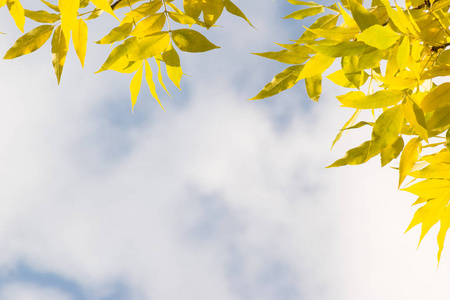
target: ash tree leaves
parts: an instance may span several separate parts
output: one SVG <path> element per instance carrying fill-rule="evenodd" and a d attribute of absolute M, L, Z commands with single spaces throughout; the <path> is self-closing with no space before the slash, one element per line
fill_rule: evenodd
<path fill-rule="evenodd" d="M 323 80 L 329 80 L 339 87 L 338 92 L 344 88 L 351 90 L 336 96 L 343 109 L 351 109 L 354 113 L 338 133 L 333 144 L 340 140 L 344 131 L 353 131 L 370 124 L 372 133 L 362 144 L 347 151 L 344 156 L 328 167 L 359 165 L 380 156 L 381 166 L 391 165 L 399 172 L 398 187 L 419 197 L 415 204 L 420 205 L 408 229 L 422 224 L 421 240 L 433 225 L 439 223 L 438 244 L 438 260 L 442 255 L 446 233 L 450 226 L 450 86 L 446 77 L 450 75 L 450 30 L 449 1 L 432 1 L 431 6 L 424 5 L 422 0 L 406 1 L 406 8 L 386 0 L 347 0 L 328 6 L 315 2 L 288 0 L 293 6 L 293 12 L 284 17 L 310 23 L 299 39 L 291 39 L 291 44 L 278 44 L 284 49 L 253 54 L 289 65 L 286 69 L 274 77 L 252 100 L 270 97 L 293 87 L 302 80 L 305 80 L 306 95 L 314 101 L 318 101 L 321 94 Z M 365 120 L 360 117 L 363 110 L 370 111 L 374 119 Z M 415 180 L 415 184 L 405 187 L 409 177 Z"/>
<path fill-rule="evenodd" d="M 138 0 L 58 0 L 51 1 L 41 0 L 42 8 L 38 10 L 23 9 L 20 0 L 0 0 L 0 7 L 6 6 L 18 28 L 23 31 L 26 18 L 38 25 L 20 37 L 5 55 L 3 59 L 13 59 L 38 50 L 51 38 L 52 61 L 58 85 L 61 79 L 67 55 L 72 43 L 82 67 L 84 67 L 87 52 L 89 21 L 104 15 L 108 18 L 114 18 L 116 23 L 112 28 L 106 28 L 105 35 L 96 39 L 98 44 L 111 46 L 111 52 L 96 73 L 111 70 L 126 74 L 133 74 L 130 84 L 132 111 L 137 101 L 143 77 L 147 83 L 151 94 L 162 107 L 153 78 L 153 74 L 148 60 L 153 61 L 157 68 L 157 80 L 163 89 L 170 95 L 164 81 L 164 74 L 180 90 L 183 73 L 178 52 L 200 53 L 220 48 L 213 43 L 197 29 L 204 28 L 209 29 L 215 26 L 224 11 L 241 18 L 253 26 L 243 12 L 230 0 L 177 0 L 152 0 L 148 1 Z M 165 63 L 165 74 L 161 71 Z"/>

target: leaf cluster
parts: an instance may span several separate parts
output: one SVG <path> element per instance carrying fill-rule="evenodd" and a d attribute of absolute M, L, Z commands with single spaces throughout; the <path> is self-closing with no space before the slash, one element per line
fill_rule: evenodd
<path fill-rule="evenodd" d="M 399 176 L 399 188 L 408 177 L 417 182 L 402 189 L 419 196 L 415 204 L 421 204 L 407 230 L 422 223 L 421 240 L 433 225 L 440 223 L 440 230 L 437 238 L 439 247 L 438 262 L 443 248 L 446 233 L 450 226 L 450 106 L 450 83 L 442 81 L 445 77 L 450 75 L 450 50 L 445 49 L 450 45 L 450 17 L 449 12 L 450 0 L 432 0 L 426 3 L 421 0 L 407 0 L 404 8 L 385 0 L 373 0 L 370 4 L 360 0 L 347 0 L 327 6 L 314 2 L 287 0 L 299 9 L 285 17 L 300 20 L 315 16 L 315 20 L 300 37 L 288 44 L 279 44 L 283 49 L 275 52 L 255 53 L 260 56 L 291 65 L 275 76 L 252 100 L 257 100 L 272 96 L 292 87 L 304 79 L 307 93 L 312 100 L 319 101 L 324 77 L 339 86 L 350 90 L 346 93 L 336 97 L 342 106 L 353 109 L 353 114 L 338 133 L 333 145 L 340 139 L 344 131 L 356 129 L 366 125 L 372 127 L 371 137 L 359 146 L 351 149 L 340 159 L 328 167 L 333 167 L 362 164 L 375 157 L 380 157 L 382 167 L 396 159 Z M 372 111 L 373 121 L 360 120 L 360 113 L 364 110 Z"/>
<path fill-rule="evenodd" d="M 219 48 L 193 27 L 211 29 L 225 10 L 251 23 L 238 7 L 230 0 L 184 0 L 177 5 L 174 0 L 118 0 L 114 2 L 110 0 L 60 0 L 56 3 L 41 0 L 43 10 L 29 10 L 24 8 L 19 0 L 0 0 L 0 7 L 7 7 L 18 28 L 23 32 L 26 18 L 39 24 L 18 39 L 5 55 L 3 59 L 13 59 L 33 52 L 39 49 L 51 38 L 52 61 L 58 83 L 60 82 L 70 43 L 72 43 L 82 66 L 84 67 L 88 40 L 88 22 L 101 16 L 104 11 L 117 20 L 118 24 L 96 43 L 109 45 L 113 48 L 106 60 L 97 72 L 112 70 L 122 73 L 134 73 L 130 85 L 131 102 L 133 110 L 140 91 L 142 79 L 147 82 L 150 92 L 162 107 L 157 93 L 152 71 L 148 60 L 154 60 L 158 68 L 157 77 L 160 84 L 167 91 L 161 71 L 161 64 L 165 65 L 168 77 L 179 89 L 183 72 L 177 50 L 195 53 L 208 51 Z"/>

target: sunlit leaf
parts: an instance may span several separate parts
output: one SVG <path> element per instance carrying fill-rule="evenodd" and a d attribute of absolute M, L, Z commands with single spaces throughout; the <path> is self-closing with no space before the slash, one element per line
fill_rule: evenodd
<path fill-rule="evenodd" d="M 378 25 L 374 25 L 364 30 L 358 37 L 358 40 L 363 42 L 368 45 L 379 49 L 381 50 L 385 50 L 395 44 L 400 37 L 400 35 L 392 30 L 384 26 Z"/>
<path fill-rule="evenodd" d="M 23 32 L 24 32 L 25 16 L 24 8 L 19 0 L 7 0 L 6 3 L 8 7 L 10 13 L 14 20 L 17 27 Z"/>
<path fill-rule="evenodd" d="M 137 99 L 140 91 L 142 79 L 143 71 L 143 65 L 142 62 L 140 67 L 134 75 L 130 83 L 130 90 L 132 107 L 132 111 L 134 111 L 134 107 L 137 102 Z"/>
<path fill-rule="evenodd" d="M 73 28 L 72 41 L 78 57 L 83 68 L 84 66 L 85 58 L 87 49 L 88 33 L 88 27 L 86 23 L 81 19 L 82 18 L 78 19 L 78 25 Z"/>
<path fill-rule="evenodd" d="M 370 95 L 365 95 L 364 93 L 359 91 L 355 92 L 350 92 L 346 94 L 341 96 L 337 96 L 337 99 L 341 102 L 343 107 L 350 107 L 362 109 L 372 109 L 388 107 L 396 104 L 401 101 L 404 96 L 404 92 L 396 90 L 382 90 Z"/>
<path fill-rule="evenodd" d="M 249 100 L 257 100 L 269 97 L 277 94 L 285 90 L 293 87 L 297 83 L 297 79 L 304 66 L 302 65 L 295 65 L 286 69 L 274 77 L 271 82 L 266 85 L 256 96 Z"/>
<path fill-rule="evenodd" d="M 130 33 L 133 28 L 133 24 L 131 23 L 124 23 L 119 26 L 114 28 L 104 37 L 100 40 L 95 43 L 100 44 L 110 44 L 116 42 L 121 41 L 127 38 L 130 34 Z"/>
<path fill-rule="evenodd" d="M 418 138 L 414 138 L 416 139 L 411 139 L 406 145 L 401 155 L 399 169 L 399 182 L 398 187 L 400 187 L 402 183 L 417 161 L 418 160 L 419 152 L 420 141 L 422 141 Z"/>
<path fill-rule="evenodd" d="M 35 51 L 41 47 L 50 37 L 53 31 L 54 25 L 42 25 L 35 28 L 18 39 L 13 46 L 13 47 L 8 50 L 3 59 L 12 59 L 24 55 L 28 54 Z"/>
<path fill-rule="evenodd" d="M 156 92 L 156 87 L 152 77 L 153 76 L 152 71 L 149 64 L 147 60 L 145 60 L 145 78 L 149 88 L 151 94 L 157 101 L 163 110 L 165 109 L 163 107 Z"/>

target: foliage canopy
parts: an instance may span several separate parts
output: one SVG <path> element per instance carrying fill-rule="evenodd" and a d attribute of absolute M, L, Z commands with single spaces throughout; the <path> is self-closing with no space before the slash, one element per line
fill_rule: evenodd
<path fill-rule="evenodd" d="M 434 224 L 441 223 L 437 239 L 439 247 L 438 262 L 443 249 L 446 233 L 450 227 L 450 85 L 444 78 L 450 75 L 450 38 L 450 0 L 407 0 L 404 6 L 384 0 L 373 0 L 369 3 L 359 0 L 346 0 L 330 5 L 294 0 L 286 0 L 297 9 L 285 17 L 297 20 L 316 18 L 301 36 L 288 44 L 278 44 L 282 50 L 255 54 L 290 66 L 275 76 L 251 101 L 274 96 L 304 80 L 307 94 L 313 101 L 318 101 L 322 92 L 322 82 L 324 78 L 350 91 L 336 97 L 342 106 L 353 109 L 353 114 L 338 133 L 333 145 L 340 139 L 344 131 L 354 130 L 366 126 L 372 127 L 371 137 L 359 146 L 349 150 L 343 157 L 329 166 L 360 165 L 379 155 L 382 167 L 392 163 L 399 173 L 398 187 L 419 197 L 413 204 L 419 206 L 407 230 L 421 223 L 420 242 Z M 104 12 L 117 19 L 118 24 L 96 44 L 116 44 L 98 72 L 112 70 L 123 73 L 134 73 L 130 86 L 132 109 L 137 102 L 142 80 L 146 81 L 151 93 L 161 106 L 148 59 L 156 61 L 158 82 L 166 89 L 161 72 L 161 64 L 165 65 L 168 77 L 179 89 L 183 73 L 178 52 L 204 52 L 219 48 L 193 27 L 198 26 L 211 29 L 225 10 L 251 23 L 240 9 L 230 0 L 183 0 L 176 4 L 174 0 L 59 0 L 57 4 L 42 0 L 43 10 L 28 10 L 23 8 L 19 0 L 0 0 L 0 7 L 7 7 L 17 27 L 23 32 L 26 18 L 38 23 L 35 28 L 21 36 L 5 55 L 3 59 L 12 59 L 34 52 L 51 39 L 52 63 L 59 84 L 70 42 L 72 43 L 82 66 L 86 55 L 88 30 L 88 22 L 98 17 Z M 373 120 L 360 120 L 362 110 L 372 111 Z M 403 185 L 407 178 L 413 179 L 408 185 Z"/>

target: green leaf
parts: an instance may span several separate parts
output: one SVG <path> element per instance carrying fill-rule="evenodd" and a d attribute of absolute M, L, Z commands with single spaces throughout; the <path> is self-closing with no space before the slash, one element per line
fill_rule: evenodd
<path fill-rule="evenodd" d="M 304 62 L 308 59 L 310 58 L 307 54 L 301 53 L 296 52 L 288 50 L 280 50 L 282 51 L 272 52 L 256 53 L 252 53 L 252 54 L 278 61 L 283 63 L 292 64 L 300 64 Z"/>
<path fill-rule="evenodd" d="M 394 159 L 398 157 L 402 151 L 404 147 L 404 141 L 403 139 L 400 135 L 397 140 L 392 145 L 388 146 L 381 151 L 381 163 L 382 167 L 386 165 Z"/>
<path fill-rule="evenodd" d="M 401 36 L 397 33 L 390 29 L 384 26 L 378 25 L 374 25 L 364 30 L 358 37 L 358 40 L 363 42 L 368 45 L 379 49 L 381 50 L 385 50 L 394 45 Z"/>
<path fill-rule="evenodd" d="M 269 97 L 277 94 L 287 89 L 291 88 L 298 82 L 297 78 L 304 66 L 302 65 L 295 65 L 286 69 L 274 77 L 271 82 L 266 85 L 257 95 L 249 100 L 257 100 Z"/>
<path fill-rule="evenodd" d="M 406 97 L 402 105 L 403 113 L 406 119 L 418 135 L 424 140 L 428 143 L 428 134 L 426 122 L 424 114 L 422 110 L 414 101 L 409 98 L 411 97 Z"/>
<path fill-rule="evenodd" d="M 324 8 L 322 7 L 312 7 L 308 8 L 296 11 L 284 17 L 284 19 L 291 18 L 293 19 L 300 20 L 310 16 L 313 16 L 318 14 L 324 12 Z"/>
<path fill-rule="evenodd" d="M 42 25 L 35 28 L 18 39 L 13 46 L 7 52 L 4 57 L 4 59 L 12 59 L 24 55 L 28 54 L 35 51 L 41 47 L 50 37 L 53 31 L 54 25 Z"/>
<path fill-rule="evenodd" d="M 341 102 L 343 107 L 350 107 L 362 109 L 370 109 L 383 108 L 394 105 L 401 101 L 404 95 L 404 92 L 396 90 L 382 90 L 370 95 L 366 96 L 363 92 L 359 91 L 355 92 L 350 92 L 344 95 L 336 97 Z"/>
<path fill-rule="evenodd" d="M 221 48 L 213 44 L 200 33 L 196 31 L 188 29 L 179 29 L 172 32 L 172 38 L 174 42 L 180 50 L 187 52 L 203 52 L 208 51 L 219 48 Z"/>
<path fill-rule="evenodd" d="M 160 54 L 166 50 L 170 43 L 170 36 L 168 32 L 158 32 L 142 38 L 136 40 L 133 47 L 128 54 L 128 58 L 133 61 L 135 61 L 149 58 Z"/>
<path fill-rule="evenodd" d="M 52 61 L 58 83 L 59 85 L 68 49 L 65 37 L 61 26 L 58 26 L 55 30 L 53 35 L 52 42 Z"/>
<path fill-rule="evenodd" d="M 441 107 L 448 105 L 450 105 L 450 83 L 444 83 L 438 86 L 428 94 L 426 95 L 420 105 L 422 108 L 424 112 L 429 112 Z"/>
<path fill-rule="evenodd" d="M 41 10 L 35 11 L 33 11 L 25 9 L 24 11 L 24 15 L 28 18 L 41 23 L 54 23 L 60 20 L 60 15 L 58 14 L 49 13 L 49 12 Z"/>
<path fill-rule="evenodd" d="M 343 158 L 340 159 L 335 162 L 327 167 L 327 168 L 344 166 L 347 165 L 357 165 L 361 164 L 365 162 L 367 157 L 370 145 L 370 141 L 367 141 L 355 148 L 351 149 L 347 151 Z"/>
<path fill-rule="evenodd" d="M 129 36 L 131 31 L 133 27 L 133 23 L 124 23 L 119 26 L 114 28 L 104 37 L 100 40 L 95 43 L 100 44 L 112 44 L 112 43 L 124 40 Z"/>
<path fill-rule="evenodd" d="M 369 148 L 367 160 L 379 154 L 385 148 L 395 143 L 400 133 L 403 124 L 404 118 L 401 106 L 395 106 L 388 109 L 381 114 L 376 121 L 373 128 L 372 135 L 372 139 Z"/>
<path fill-rule="evenodd" d="M 319 75 L 318 76 L 310 77 L 305 79 L 305 85 L 307 93 L 310 99 L 317 102 L 319 99 L 322 92 L 322 77 L 323 76 Z"/>

